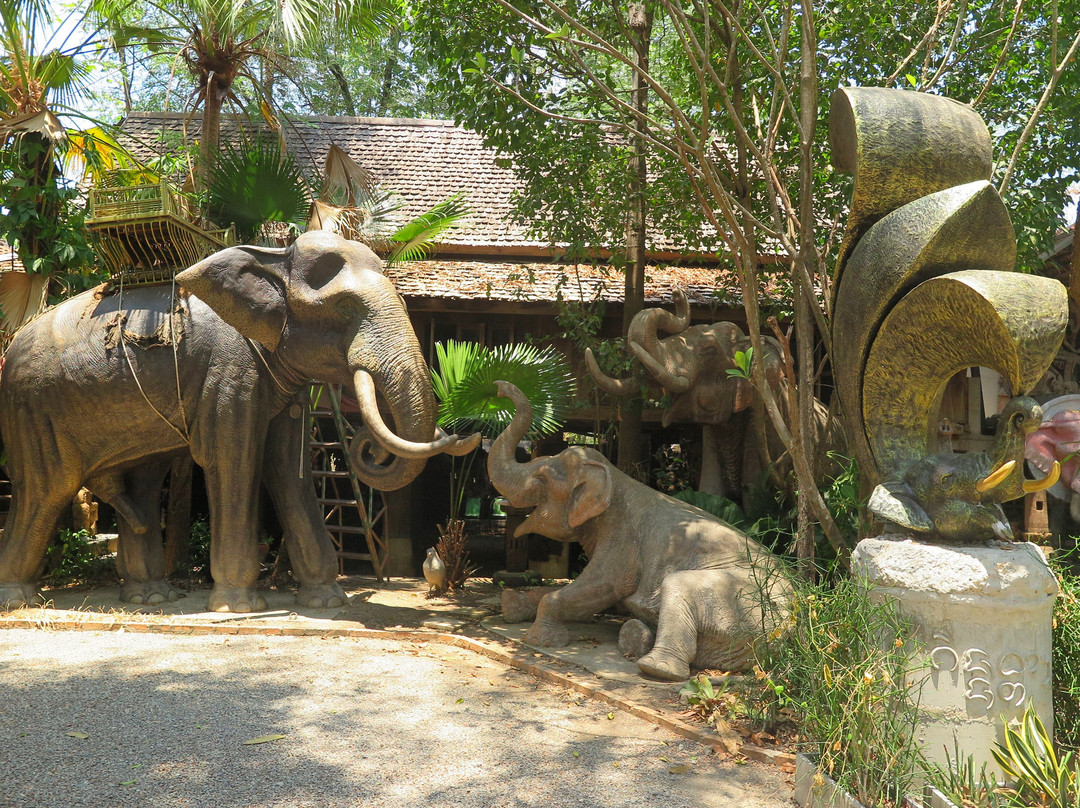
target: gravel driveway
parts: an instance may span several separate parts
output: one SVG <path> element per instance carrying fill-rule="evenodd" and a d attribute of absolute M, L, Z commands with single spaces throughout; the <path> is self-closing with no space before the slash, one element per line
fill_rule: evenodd
<path fill-rule="evenodd" d="M 242 806 L 377 806 L 384 808 L 424 806 L 587 806 L 775 808 L 790 805 L 791 786 L 775 768 L 718 762 L 708 749 L 604 705 L 552 687 L 470 651 L 443 645 L 375 639 L 262 636 L 171 636 L 122 632 L 15 630 L 0 631 L 0 806 L 15 808 Z M 273 735 L 285 737 L 253 745 L 244 742 Z"/>

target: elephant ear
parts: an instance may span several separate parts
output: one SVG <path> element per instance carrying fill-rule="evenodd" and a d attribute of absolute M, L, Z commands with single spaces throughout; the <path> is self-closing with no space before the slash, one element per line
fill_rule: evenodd
<path fill-rule="evenodd" d="M 221 250 L 178 274 L 176 279 L 179 284 L 209 305 L 223 320 L 246 337 L 256 341 L 271 351 L 276 350 L 286 323 L 286 267 L 287 249 L 266 249 L 248 246 L 238 246 Z"/>
<path fill-rule="evenodd" d="M 870 511 L 887 521 L 917 532 L 929 532 L 933 530 L 933 521 L 916 499 L 910 488 L 902 482 L 888 482 L 877 485 L 872 493 L 867 506 Z"/>
<path fill-rule="evenodd" d="M 579 466 L 568 503 L 568 525 L 572 530 L 592 518 L 604 512 L 610 504 L 612 493 L 612 478 L 610 466 L 607 462 L 588 459 L 584 459 Z"/>

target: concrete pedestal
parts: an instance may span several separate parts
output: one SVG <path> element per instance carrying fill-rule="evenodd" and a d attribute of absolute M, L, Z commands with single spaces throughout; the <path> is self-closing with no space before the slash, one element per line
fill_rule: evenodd
<path fill-rule="evenodd" d="M 1003 722 L 1018 720 L 1032 703 L 1048 730 L 1052 730 L 1051 655 L 1053 606 L 1060 587 L 1039 548 L 1029 542 L 957 547 L 926 544 L 909 539 L 871 537 L 859 543 L 853 555 L 853 570 L 874 584 L 877 595 L 893 600 L 914 622 L 921 649 L 914 665 L 929 672 L 921 694 L 919 736 L 927 757 L 943 766 L 958 746 L 962 756 L 972 755 L 977 772 L 985 762 L 988 773 L 999 775 L 991 753 L 995 740 L 1003 740 Z"/>

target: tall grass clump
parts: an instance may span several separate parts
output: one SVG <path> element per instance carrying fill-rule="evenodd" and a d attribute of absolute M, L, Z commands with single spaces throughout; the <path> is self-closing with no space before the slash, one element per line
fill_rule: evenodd
<path fill-rule="evenodd" d="M 864 804 L 875 807 L 895 804 L 927 770 L 927 763 L 915 738 L 919 696 L 926 671 L 912 668 L 914 627 L 891 602 L 874 595 L 872 587 L 863 580 L 845 577 L 828 584 L 795 583 L 789 615 L 758 648 L 751 705 L 767 724 L 788 720 L 797 725 L 802 749 L 817 761 L 820 768 Z"/>
<path fill-rule="evenodd" d="M 1080 577 L 1077 573 L 1075 553 L 1070 553 L 1063 556 L 1055 554 L 1052 558 L 1052 566 L 1058 577 L 1061 591 L 1055 605 L 1053 624 L 1053 645 L 1052 656 L 1053 678 L 1054 730 L 1055 740 L 1060 747 L 1080 751 Z"/>

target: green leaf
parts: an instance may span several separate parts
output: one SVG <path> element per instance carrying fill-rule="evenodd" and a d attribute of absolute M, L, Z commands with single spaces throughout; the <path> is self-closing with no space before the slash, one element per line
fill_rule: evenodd
<path fill-rule="evenodd" d="M 391 264 L 422 259 L 430 253 L 437 238 L 452 228 L 465 216 L 469 213 L 469 208 L 463 194 L 455 194 L 432 207 L 430 210 L 403 226 L 391 236 L 390 240 L 396 244 L 385 262 Z"/>
<path fill-rule="evenodd" d="M 511 56 L 513 61 L 517 64 L 521 64 L 523 60 L 523 54 L 522 50 L 513 45 L 511 47 Z"/>
<path fill-rule="evenodd" d="M 546 39 L 558 39 L 567 38 L 570 34 L 570 29 L 568 24 L 564 23 L 559 29 L 550 33 L 545 36 Z"/>
<path fill-rule="evenodd" d="M 487 65 L 487 60 L 483 53 L 477 51 L 474 56 L 474 63 L 478 66 L 481 71 L 485 69 Z"/>
<path fill-rule="evenodd" d="M 918 84 L 917 80 L 915 76 L 911 74 L 906 74 L 905 78 L 906 78 L 908 82 L 913 88 L 917 88 Z"/>
<path fill-rule="evenodd" d="M 287 736 L 283 734 L 271 734 L 257 737 L 243 742 L 243 745 L 252 745 L 263 744 L 283 739 Z"/>
<path fill-rule="evenodd" d="M 551 347 L 540 349 L 533 345 L 511 344 L 489 349 L 481 345 L 450 340 L 436 345 L 437 369 L 432 371 L 432 382 L 440 407 L 438 423 L 445 429 L 457 432 L 479 431 L 489 438 L 496 437 L 510 422 L 514 413 L 513 405 L 508 399 L 500 398 L 494 383 L 500 379 L 516 385 L 531 402 L 533 409 L 533 420 L 529 434 L 534 438 L 554 432 L 565 422 L 574 393 L 574 382 L 564 356 Z"/>

